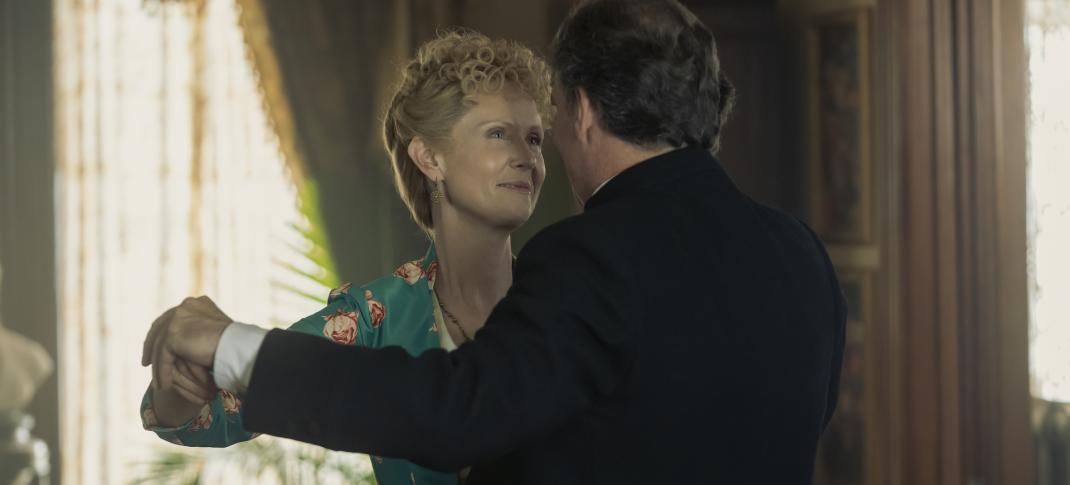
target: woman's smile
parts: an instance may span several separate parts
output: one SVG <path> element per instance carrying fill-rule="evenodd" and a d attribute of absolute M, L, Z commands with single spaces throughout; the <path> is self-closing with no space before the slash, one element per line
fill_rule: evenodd
<path fill-rule="evenodd" d="M 497 184 L 499 188 L 500 187 L 519 192 L 530 195 L 532 192 L 532 183 L 525 181 L 514 181 Z"/>

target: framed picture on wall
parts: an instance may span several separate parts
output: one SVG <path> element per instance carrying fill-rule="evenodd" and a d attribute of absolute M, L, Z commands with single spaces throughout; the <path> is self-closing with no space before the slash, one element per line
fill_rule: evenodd
<path fill-rule="evenodd" d="M 816 16 L 808 29 L 807 39 L 809 146 L 809 196 L 811 220 L 816 230 L 826 241 L 836 243 L 869 243 L 872 238 L 872 212 L 874 195 L 872 188 L 870 69 L 870 9 L 861 8 Z"/>

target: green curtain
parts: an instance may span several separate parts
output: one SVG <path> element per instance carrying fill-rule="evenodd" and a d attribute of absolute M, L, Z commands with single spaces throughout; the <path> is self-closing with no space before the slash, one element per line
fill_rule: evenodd
<path fill-rule="evenodd" d="M 393 270 L 397 263 L 422 256 L 428 241 L 413 222 L 394 189 L 389 160 L 382 143 L 381 128 L 382 111 L 389 99 L 402 62 L 411 55 L 412 47 L 434 34 L 436 29 L 452 24 L 449 13 L 454 11 L 450 0 L 303 0 L 241 0 L 243 29 L 257 68 L 266 104 L 297 183 L 317 191 L 321 213 L 340 279 L 360 284 Z"/>

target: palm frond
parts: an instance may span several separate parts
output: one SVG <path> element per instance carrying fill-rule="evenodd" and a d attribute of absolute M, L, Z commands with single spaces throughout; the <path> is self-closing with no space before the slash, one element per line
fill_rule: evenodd
<path fill-rule="evenodd" d="M 272 287 L 288 292 L 292 294 L 306 299 L 315 301 L 321 304 L 325 302 L 327 294 L 324 292 L 314 293 L 297 287 L 289 283 L 278 281 L 272 281 L 271 283 Z M 280 318 L 279 320 L 284 322 L 293 323 L 292 321 Z"/>
<path fill-rule="evenodd" d="M 301 244 L 287 243 L 288 247 L 296 252 L 309 268 L 314 268 L 314 272 L 304 269 L 295 264 L 280 261 L 276 262 L 290 275 L 311 281 L 329 289 L 339 286 L 339 281 L 327 234 L 321 217 L 319 192 L 314 180 L 305 180 L 298 189 L 298 210 L 304 220 L 290 225 Z M 294 294 L 308 298 L 307 292 L 295 290 Z M 322 302 L 322 296 L 315 296 L 314 300 Z"/>
<path fill-rule="evenodd" d="M 141 471 L 132 483 L 190 485 L 201 483 L 230 483 L 230 477 L 238 476 L 251 483 L 259 482 L 269 476 L 282 485 L 316 483 L 349 483 L 361 485 L 375 485 L 374 477 L 368 469 L 366 456 L 347 453 L 332 452 L 316 446 L 265 436 L 208 453 L 198 449 L 169 447 L 160 450 L 149 462 L 137 464 Z M 298 211 L 304 220 L 289 225 L 295 238 L 282 241 L 296 258 L 291 259 L 279 258 L 272 261 L 286 276 L 271 283 L 273 287 L 301 298 L 323 304 L 327 293 L 309 291 L 316 286 L 328 289 L 337 287 L 339 282 L 327 235 L 320 212 L 318 189 L 312 179 L 298 187 Z M 298 282 L 310 283 L 304 290 Z"/>
<path fill-rule="evenodd" d="M 136 464 L 136 468 L 141 468 L 130 484 L 159 484 L 192 485 L 198 484 L 203 472 L 206 459 L 203 453 L 195 450 L 175 447 L 169 447 L 160 450 L 154 458 L 148 462 Z"/>
<path fill-rule="evenodd" d="M 316 446 L 269 436 L 261 436 L 252 440 L 221 449 L 214 449 L 207 453 L 201 450 L 173 447 L 162 448 L 155 458 L 145 463 L 138 464 L 141 471 L 131 484 L 193 485 L 203 483 L 231 483 L 235 480 L 245 483 L 275 482 L 284 485 L 298 485 L 316 483 L 349 483 L 361 485 L 375 485 L 374 476 L 368 468 L 365 456 L 357 454 L 334 452 Z"/>

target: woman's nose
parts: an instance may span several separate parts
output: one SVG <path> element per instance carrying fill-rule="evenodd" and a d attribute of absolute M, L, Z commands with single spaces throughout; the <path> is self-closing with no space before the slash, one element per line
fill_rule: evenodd
<path fill-rule="evenodd" d="M 511 165 L 515 168 L 522 169 L 532 169 L 538 164 L 538 153 L 530 147 L 526 141 L 525 141 L 522 147 L 518 147 L 513 156 Z"/>

